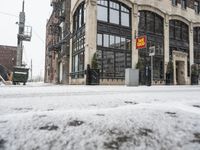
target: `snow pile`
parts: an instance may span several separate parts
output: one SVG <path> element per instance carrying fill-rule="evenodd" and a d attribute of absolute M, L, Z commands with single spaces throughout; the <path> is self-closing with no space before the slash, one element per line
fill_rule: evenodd
<path fill-rule="evenodd" d="M 136 150 L 158 150 L 162 149 L 179 150 L 187 150 L 200 149 L 200 86 L 194 86 L 166 87 L 162 86 L 154 87 L 133 87 L 113 86 L 109 87 L 103 86 L 53 86 L 41 85 L 15 86 L 5 87 L 1 88 L 0 99 L 0 149 L 13 150 L 17 149 L 24 150 L 34 149 L 49 150 L 49 149 L 58 150 L 64 149 L 69 150 L 101 150 L 105 149 Z"/>

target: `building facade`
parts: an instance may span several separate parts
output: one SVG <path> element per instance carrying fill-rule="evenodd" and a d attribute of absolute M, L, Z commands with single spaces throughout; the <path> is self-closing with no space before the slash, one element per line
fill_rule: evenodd
<path fill-rule="evenodd" d="M 200 0 L 114 0 L 71 0 L 70 21 L 70 30 L 71 36 L 70 40 L 69 67 L 69 84 L 86 84 L 86 76 L 85 71 L 88 65 L 92 66 L 92 64 L 94 57 L 100 72 L 100 84 L 124 84 L 125 72 L 125 68 L 138 68 L 140 71 L 140 84 L 146 84 L 148 76 L 152 73 L 152 84 L 164 84 L 168 83 L 178 85 L 191 84 L 192 65 L 196 64 L 198 67 L 200 63 Z M 136 49 L 136 39 L 141 36 L 146 36 L 147 40 L 147 44 L 146 48 L 140 49 Z M 149 55 L 151 46 L 155 48 L 154 56 L 151 58 Z"/>
<path fill-rule="evenodd" d="M 16 66 L 17 49 L 17 47 L 15 46 L 10 46 L 0 45 L 0 65 L 4 66 L 7 70 L 8 71 L 13 71 L 13 67 Z"/>
<path fill-rule="evenodd" d="M 69 84 L 69 51 L 70 39 L 69 41 L 70 35 L 70 13 L 71 1 L 69 0 L 51 0 L 51 2 L 50 3 L 53 9 L 52 13 L 46 24 L 46 40 L 45 61 L 45 82 L 54 83 L 65 84 Z"/>

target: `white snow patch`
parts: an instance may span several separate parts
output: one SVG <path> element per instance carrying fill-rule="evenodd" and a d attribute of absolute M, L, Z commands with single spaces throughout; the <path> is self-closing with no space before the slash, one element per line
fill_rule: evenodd
<path fill-rule="evenodd" d="M 162 149 L 179 150 L 185 150 L 200 149 L 200 86 L 160 86 L 144 87 L 106 86 L 66 86 L 43 84 L 29 84 L 26 86 L 8 86 L 0 87 L 0 149 L 13 150 L 19 149 L 24 150 L 34 149 L 47 150 L 51 149 L 56 150 L 64 149 L 69 150 L 92 150 L 96 149 L 100 150 L 107 149 L 134 150 L 158 150 Z"/>

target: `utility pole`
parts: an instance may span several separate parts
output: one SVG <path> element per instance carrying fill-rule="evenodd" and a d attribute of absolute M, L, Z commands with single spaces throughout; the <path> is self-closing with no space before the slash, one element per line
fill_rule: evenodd
<path fill-rule="evenodd" d="M 32 58 L 31 61 L 31 83 L 33 79 L 32 76 L 33 69 L 32 68 Z"/>
<path fill-rule="evenodd" d="M 22 59 L 23 55 L 23 41 L 31 41 L 32 33 L 32 28 L 29 26 L 25 26 L 25 12 L 24 7 L 25 3 L 23 0 L 22 6 L 22 10 L 19 15 L 18 29 L 17 42 L 17 66 L 21 66 L 23 65 L 22 63 L 23 57 Z"/>
<path fill-rule="evenodd" d="M 25 68 L 25 64 L 22 64 L 23 56 L 23 41 L 31 41 L 32 33 L 32 28 L 30 26 L 26 26 L 25 23 L 25 11 L 24 6 L 25 8 L 25 4 L 24 0 L 23 1 L 22 6 L 22 10 L 19 15 L 19 22 L 17 23 L 18 25 L 17 43 L 17 58 L 16 62 L 17 66 L 14 67 L 13 76 L 13 84 L 15 85 L 21 82 L 25 85 L 28 79 L 28 76 L 29 68 Z"/>

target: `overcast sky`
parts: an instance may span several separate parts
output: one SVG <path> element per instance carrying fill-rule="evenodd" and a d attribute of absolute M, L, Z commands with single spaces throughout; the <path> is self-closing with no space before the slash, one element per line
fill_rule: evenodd
<path fill-rule="evenodd" d="M 50 15 L 51 11 L 50 0 L 25 0 L 26 25 L 28 25 L 32 26 L 33 30 L 33 34 L 31 42 L 24 42 L 24 56 L 23 60 L 28 64 L 28 67 L 30 67 L 31 58 L 33 61 L 33 74 L 34 76 L 41 75 L 43 76 L 44 72 L 45 48 L 45 44 L 46 24 L 47 20 Z M 17 46 L 17 38 L 18 26 L 16 23 L 19 19 L 18 20 L 19 13 L 22 9 L 22 1 L 24 0 L 1 0 L 0 11 L 0 45 L 4 45 Z"/>

